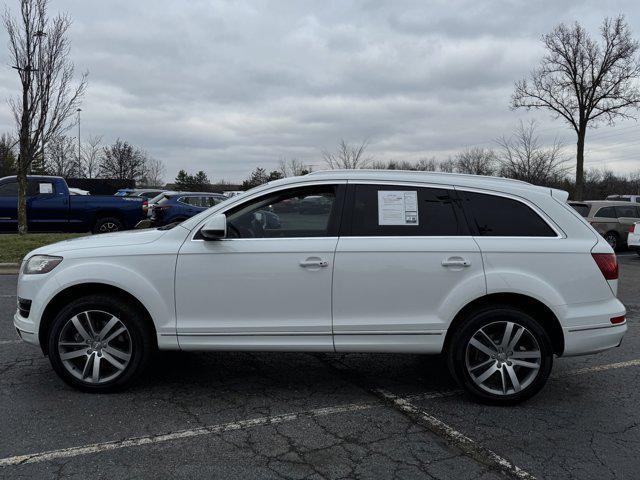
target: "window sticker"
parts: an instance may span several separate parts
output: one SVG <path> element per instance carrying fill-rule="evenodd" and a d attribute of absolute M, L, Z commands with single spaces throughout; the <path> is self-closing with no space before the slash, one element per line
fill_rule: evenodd
<path fill-rule="evenodd" d="M 39 183 L 39 193 L 42 194 L 46 194 L 53 193 L 53 185 L 50 183 Z"/>
<path fill-rule="evenodd" d="M 418 225 L 418 212 L 417 191 L 378 191 L 378 225 Z"/>

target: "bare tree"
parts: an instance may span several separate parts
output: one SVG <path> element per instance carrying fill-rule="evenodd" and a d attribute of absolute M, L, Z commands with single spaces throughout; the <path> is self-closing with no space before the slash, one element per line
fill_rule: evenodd
<path fill-rule="evenodd" d="M 66 178 L 71 177 L 81 177 L 83 172 L 79 171 L 77 159 L 76 145 L 75 138 L 61 135 L 50 139 L 46 153 L 44 163 L 45 172 L 50 175 L 62 176 Z"/>
<path fill-rule="evenodd" d="M 488 149 L 477 147 L 474 147 L 463 150 L 454 157 L 455 166 L 455 170 L 460 173 L 480 175 L 490 175 L 494 174 L 497 161 L 496 154 L 492 149 Z"/>
<path fill-rule="evenodd" d="M 16 162 L 15 151 L 14 151 L 16 142 L 12 136 L 4 132 L 0 137 L 0 177 L 15 175 Z"/>
<path fill-rule="evenodd" d="M 511 104 L 513 108 L 542 108 L 550 110 L 558 117 L 563 118 L 577 134 L 576 174 L 576 199 L 583 199 L 584 171 L 584 147 L 587 128 L 599 121 L 607 121 L 610 125 L 620 118 L 633 118 L 629 110 L 640 107 L 640 90 L 635 82 L 640 75 L 640 64 L 637 54 L 639 43 L 632 38 L 629 28 L 622 15 L 614 19 L 605 18 L 600 29 L 601 43 L 594 41 L 581 25 L 576 23 L 572 26 L 560 24 L 542 38 L 546 52 L 539 65 L 530 75 L 530 80 L 524 79 L 516 83 Z"/>
<path fill-rule="evenodd" d="M 109 146 L 103 147 L 102 155 L 100 161 L 100 177 L 139 181 L 147 174 L 147 164 L 148 158 L 145 152 L 140 149 L 133 146 L 127 142 L 117 139 L 115 143 Z"/>
<path fill-rule="evenodd" d="M 279 165 L 278 169 L 281 174 L 285 177 L 298 176 L 305 175 L 311 172 L 312 170 L 311 166 L 303 163 L 303 162 L 295 158 L 287 159 L 282 157 L 279 161 Z"/>
<path fill-rule="evenodd" d="M 146 172 L 143 181 L 145 186 L 152 187 L 159 187 L 164 185 L 164 176 L 166 173 L 166 168 L 164 164 L 161 160 L 154 158 L 148 158 L 146 165 Z"/>
<path fill-rule="evenodd" d="M 18 211 L 18 229 L 21 234 L 27 233 L 27 219 L 26 200 L 27 178 L 32 162 L 36 156 L 42 156 L 42 145 L 47 143 L 53 138 L 60 135 L 69 127 L 68 121 L 74 114 L 86 89 L 87 81 L 87 73 L 83 74 L 78 84 L 73 85 L 74 65 L 69 59 L 70 47 L 67 32 L 71 24 L 70 18 L 63 14 L 51 19 L 47 15 L 47 0 L 20 0 L 20 17 L 13 17 L 8 9 L 2 18 L 9 37 L 9 54 L 14 67 L 18 73 L 21 85 L 21 97 L 9 100 L 18 132 L 19 154 L 17 164 L 17 172 L 19 184 Z"/>
<path fill-rule="evenodd" d="M 548 148 L 542 145 L 536 132 L 536 121 L 531 121 L 526 124 L 521 122 L 512 135 L 508 138 L 503 136 L 496 141 L 501 148 L 500 159 L 500 175 L 507 177 L 525 181 L 536 184 L 546 184 L 552 181 L 558 181 L 569 173 L 568 159 L 564 152 L 564 144 L 555 138 Z"/>
<path fill-rule="evenodd" d="M 338 144 L 336 152 L 330 152 L 326 149 L 322 151 L 322 157 L 329 168 L 334 169 L 354 169 L 365 168 L 371 161 L 371 157 L 365 155 L 368 144 L 366 140 L 359 145 L 353 146 L 341 139 Z"/>
<path fill-rule="evenodd" d="M 99 174 L 100 158 L 102 151 L 102 136 L 91 136 L 84 144 L 82 148 L 82 161 L 84 172 L 87 178 L 95 178 Z"/>
<path fill-rule="evenodd" d="M 456 167 L 456 161 L 452 158 L 450 157 L 445 160 L 441 161 L 438 166 L 440 171 L 446 173 L 452 173 L 455 171 Z"/>

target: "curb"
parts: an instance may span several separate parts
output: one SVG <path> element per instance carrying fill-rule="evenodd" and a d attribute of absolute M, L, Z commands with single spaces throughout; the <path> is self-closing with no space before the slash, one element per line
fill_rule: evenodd
<path fill-rule="evenodd" d="M 7 274 L 18 274 L 20 265 L 19 263 L 0 263 L 0 275 Z"/>

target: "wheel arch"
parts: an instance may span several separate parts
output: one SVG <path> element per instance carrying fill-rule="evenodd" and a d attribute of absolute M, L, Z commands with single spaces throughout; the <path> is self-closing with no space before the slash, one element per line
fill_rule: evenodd
<path fill-rule="evenodd" d="M 156 328 L 149 311 L 135 296 L 119 287 L 103 283 L 91 282 L 70 286 L 60 291 L 50 300 L 45 308 L 41 317 L 38 333 L 39 343 L 44 354 L 48 355 L 48 343 L 47 338 L 52 324 L 56 314 L 62 306 L 78 298 L 93 294 L 103 294 L 112 295 L 134 305 L 143 315 L 143 321 L 151 333 L 150 336 L 157 345 L 157 333 Z"/>
<path fill-rule="evenodd" d="M 554 353 L 559 356 L 564 352 L 564 334 L 560 323 L 557 317 L 549 307 L 539 300 L 523 294 L 510 292 L 508 293 L 491 293 L 475 299 L 467 304 L 456 314 L 447 331 L 444 343 L 444 351 L 448 349 L 454 333 L 470 314 L 473 312 L 492 305 L 506 305 L 523 310 L 524 312 L 532 315 L 535 319 L 540 321 L 541 326 L 545 329 L 551 340 Z"/>

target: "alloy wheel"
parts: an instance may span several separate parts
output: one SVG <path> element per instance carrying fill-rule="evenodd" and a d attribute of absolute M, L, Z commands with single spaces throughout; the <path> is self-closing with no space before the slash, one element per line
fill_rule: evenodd
<path fill-rule="evenodd" d="M 118 227 L 115 223 L 111 222 L 106 222 L 102 224 L 101 224 L 99 228 L 99 232 L 102 233 L 114 232 L 118 231 Z"/>
<path fill-rule="evenodd" d="M 614 250 L 617 248 L 617 237 L 616 235 L 612 233 L 609 233 L 605 235 L 605 239 Z"/>
<path fill-rule="evenodd" d="M 465 362 L 467 371 L 472 380 L 479 388 L 492 394 L 504 396 L 519 393 L 533 383 L 540 370 L 542 357 L 540 347 L 534 335 L 525 327 L 517 323 L 509 321 L 501 321 L 488 324 L 477 330 L 470 339 L 467 345 L 465 355 Z"/>
<path fill-rule="evenodd" d="M 132 353 L 132 340 L 128 329 L 118 318 L 104 311 L 91 310 L 79 313 L 68 320 L 61 330 L 58 339 L 58 350 L 60 359 L 68 372 L 81 381 L 93 384 L 102 384 L 113 380 L 120 376 L 126 369 L 131 359 Z"/>

